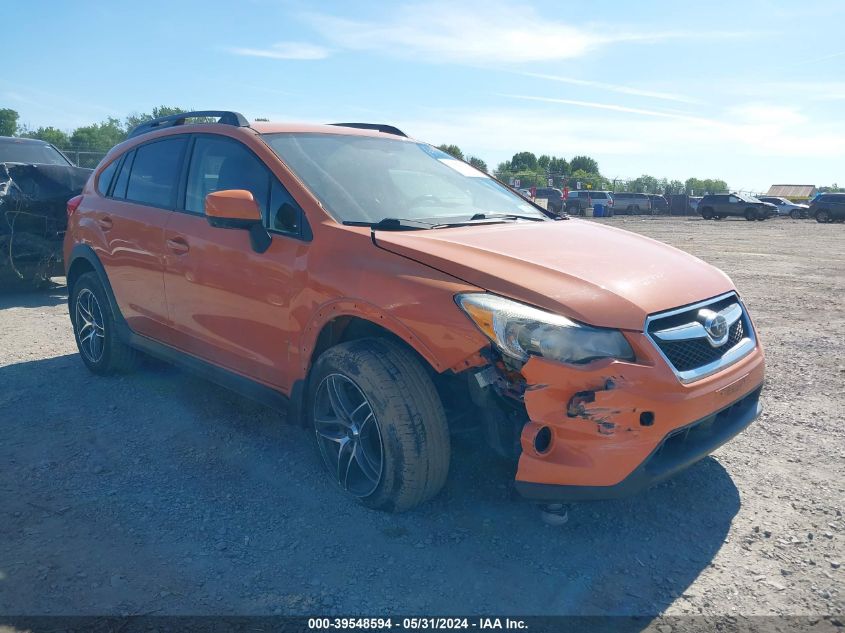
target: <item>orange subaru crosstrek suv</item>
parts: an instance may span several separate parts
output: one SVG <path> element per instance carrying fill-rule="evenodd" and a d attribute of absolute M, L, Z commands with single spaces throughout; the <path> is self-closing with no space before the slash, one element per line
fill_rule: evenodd
<path fill-rule="evenodd" d="M 328 473 L 347 492 L 373 508 L 401 511 L 432 498 L 445 483 L 450 463 L 450 435 L 465 431 L 516 464 L 515 487 L 523 496 L 540 504 L 624 496 L 642 490 L 699 460 L 749 425 L 759 414 L 765 360 L 751 320 L 731 280 L 719 270 L 680 250 L 623 230 L 546 213 L 483 172 L 387 125 L 353 123 L 330 125 L 251 123 L 235 112 L 203 111 L 161 118 L 142 125 L 103 159 L 81 194 L 68 202 L 69 221 L 64 250 L 71 320 L 82 361 L 97 375 L 129 371 L 144 353 L 179 363 L 247 396 L 286 410 L 289 418 L 310 426 Z"/>

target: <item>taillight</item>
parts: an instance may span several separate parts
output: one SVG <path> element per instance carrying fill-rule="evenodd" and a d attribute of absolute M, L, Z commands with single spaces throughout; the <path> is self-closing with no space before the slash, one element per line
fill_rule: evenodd
<path fill-rule="evenodd" d="M 83 199 L 83 195 L 77 195 L 68 200 L 67 205 L 67 216 L 70 217 L 73 215 L 80 205 Z"/>

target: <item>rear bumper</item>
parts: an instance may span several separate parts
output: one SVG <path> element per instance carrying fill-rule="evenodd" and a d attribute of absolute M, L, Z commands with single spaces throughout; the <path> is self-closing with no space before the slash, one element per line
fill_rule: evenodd
<path fill-rule="evenodd" d="M 747 427 L 760 415 L 762 408 L 759 401 L 762 384 L 752 391 L 725 408 L 710 415 L 668 433 L 638 467 L 624 479 L 615 485 L 598 486 L 562 485 L 515 481 L 516 490 L 526 498 L 533 501 L 543 503 L 624 498 L 634 495 L 678 473 L 702 459 L 727 442 Z"/>

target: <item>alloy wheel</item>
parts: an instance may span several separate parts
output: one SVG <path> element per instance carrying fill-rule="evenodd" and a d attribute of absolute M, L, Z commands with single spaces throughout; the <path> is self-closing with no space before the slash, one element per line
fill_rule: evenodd
<path fill-rule="evenodd" d="M 99 362 L 103 355 L 105 345 L 104 326 L 104 320 L 102 310 L 94 293 L 89 288 L 84 288 L 77 294 L 75 315 L 80 350 L 87 360 L 93 363 Z"/>
<path fill-rule="evenodd" d="M 329 472 L 343 489 L 358 497 L 367 497 L 375 491 L 381 480 L 384 467 L 384 452 L 379 426 L 370 403 L 358 386 L 345 375 L 334 373 L 326 376 L 318 386 L 315 397 L 313 417 L 316 436 L 321 455 Z"/>

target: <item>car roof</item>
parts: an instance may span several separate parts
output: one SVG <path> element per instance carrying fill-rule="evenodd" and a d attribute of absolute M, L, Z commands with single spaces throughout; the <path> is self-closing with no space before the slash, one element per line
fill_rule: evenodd
<path fill-rule="evenodd" d="M 0 136 L 0 143 L 5 144 L 19 144 L 42 145 L 50 145 L 50 143 L 39 139 L 35 139 L 16 137 Z"/>

